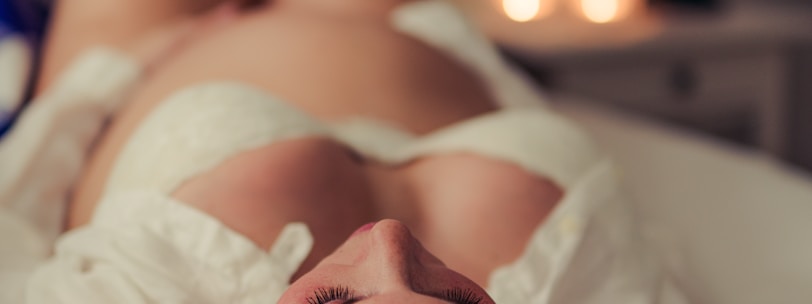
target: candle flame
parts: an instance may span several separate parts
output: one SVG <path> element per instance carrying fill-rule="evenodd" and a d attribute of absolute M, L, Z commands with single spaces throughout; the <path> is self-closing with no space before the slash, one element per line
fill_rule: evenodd
<path fill-rule="evenodd" d="M 585 17 L 589 20 L 596 23 L 608 23 L 618 18 L 620 11 L 620 5 L 619 0 L 581 0 L 582 9 Z"/>
<path fill-rule="evenodd" d="M 541 11 L 541 0 L 503 0 L 502 2 L 503 10 L 508 17 L 514 21 L 519 22 L 527 22 L 537 17 Z"/>

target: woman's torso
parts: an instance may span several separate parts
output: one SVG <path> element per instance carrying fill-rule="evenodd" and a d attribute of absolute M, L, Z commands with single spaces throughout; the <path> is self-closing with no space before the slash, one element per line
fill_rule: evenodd
<path fill-rule="evenodd" d="M 271 8 L 251 14 L 207 34 L 166 62 L 135 92 L 128 106 L 121 111 L 99 143 L 75 193 L 70 218 L 70 227 L 82 225 L 90 218 L 119 153 L 141 121 L 168 96 L 178 89 L 202 82 L 224 80 L 243 82 L 272 93 L 320 120 L 333 121 L 362 116 L 389 122 L 417 134 L 424 134 L 439 128 L 496 109 L 485 84 L 465 67 L 435 49 L 393 30 L 385 18 L 351 18 L 288 8 Z M 531 233 L 560 197 L 561 191 L 546 179 L 533 176 L 513 165 L 471 155 L 456 155 L 426 158 L 397 168 L 382 167 L 371 162 L 358 162 L 344 147 L 326 139 L 305 139 L 269 146 L 239 154 L 210 171 L 195 177 L 177 189 L 174 195 L 203 209 L 242 195 L 256 204 L 229 215 L 245 217 L 250 215 L 271 218 L 262 229 L 273 230 L 290 221 L 307 221 L 317 242 L 312 258 L 335 247 L 343 238 L 321 230 L 345 234 L 366 221 L 387 217 L 404 219 L 438 256 L 471 256 L 480 258 L 460 259 L 459 264 L 504 263 L 517 257 Z M 232 228 L 245 233 L 258 227 Z M 467 245 L 453 246 L 444 245 L 455 240 Z M 468 273 L 482 280 L 486 273 Z M 491 252 L 469 252 L 491 248 Z M 468 234 L 471 240 L 459 240 Z M 483 225 L 482 219 L 494 221 Z M 301 193 L 318 193 L 304 197 Z M 222 181 L 233 181 L 227 187 Z"/>

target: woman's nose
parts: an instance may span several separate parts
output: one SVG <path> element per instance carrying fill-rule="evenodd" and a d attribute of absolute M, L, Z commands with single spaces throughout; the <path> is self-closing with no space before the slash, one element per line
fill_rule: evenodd
<path fill-rule="evenodd" d="M 370 252 L 367 260 L 374 271 L 378 272 L 380 283 L 389 283 L 404 286 L 410 286 L 412 277 L 420 272 L 422 265 L 420 257 L 422 247 L 419 243 L 411 234 L 408 228 L 400 222 L 395 220 L 384 220 L 377 223 L 370 232 L 371 236 Z"/>

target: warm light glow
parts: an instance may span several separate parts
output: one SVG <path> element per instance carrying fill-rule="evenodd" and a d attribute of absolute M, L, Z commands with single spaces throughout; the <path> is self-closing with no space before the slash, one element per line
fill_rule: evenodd
<path fill-rule="evenodd" d="M 554 1 L 550 0 L 502 0 L 502 7 L 506 15 L 511 19 L 518 22 L 526 22 L 550 13 L 552 10 Z"/>
<path fill-rule="evenodd" d="M 589 20 L 596 23 L 605 23 L 610 22 L 618 18 L 620 10 L 620 0 L 581 0 L 581 6 L 585 17 Z"/>

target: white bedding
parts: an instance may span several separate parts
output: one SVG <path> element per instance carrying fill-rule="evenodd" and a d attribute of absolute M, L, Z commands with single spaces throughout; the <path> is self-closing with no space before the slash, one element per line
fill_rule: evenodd
<path fill-rule="evenodd" d="M 777 162 L 762 154 L 722 143 L 703 136 L 609 109 L 600 105 L 570 98 L 556 102 L 556 108 L 586 127 L 598 141 L 619 163 L 629 192 L 635 200 L 648 242 L 658 252 L 677 286 L 684 294 L 688 303 L 742 304 L 751 303 L 812 303 L 812 178 Z M 681 303 L 675 299 L 664 302 Z"/>

